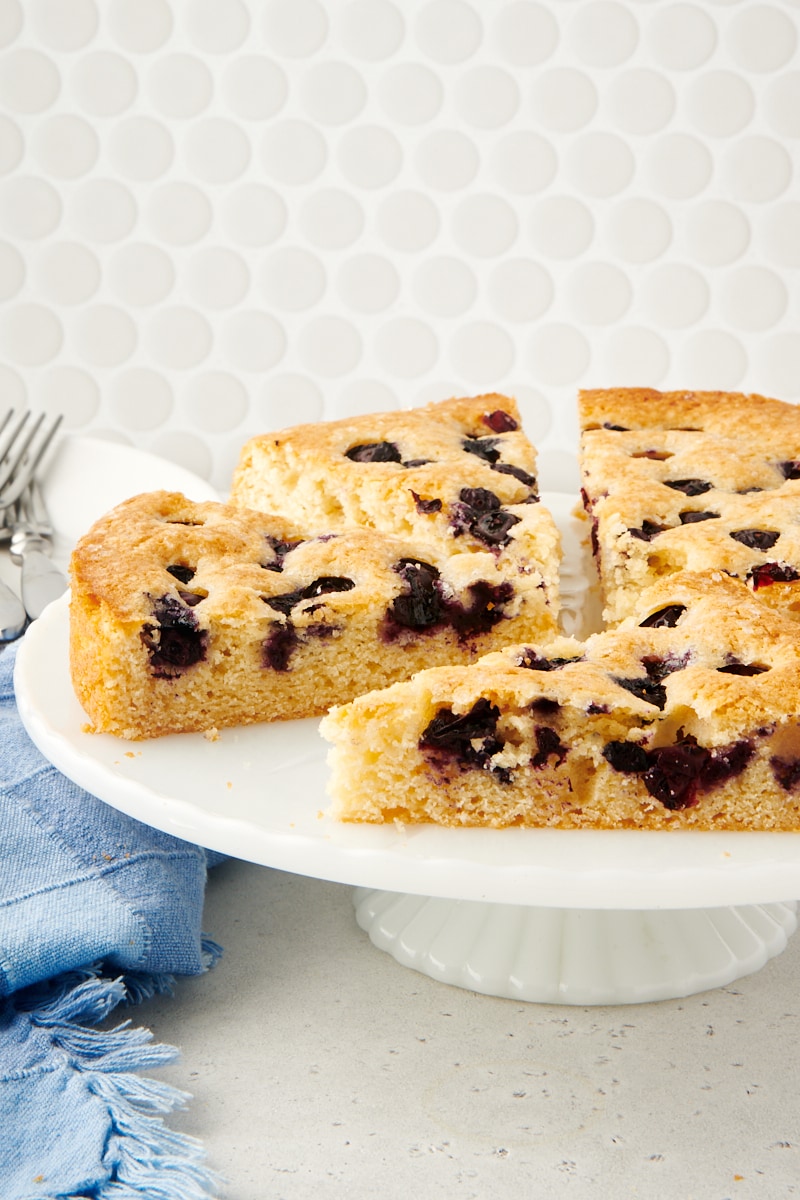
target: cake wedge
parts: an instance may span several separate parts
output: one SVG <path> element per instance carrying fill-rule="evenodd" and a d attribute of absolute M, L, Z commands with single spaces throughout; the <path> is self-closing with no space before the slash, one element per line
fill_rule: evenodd
<path fill-rule="evenodd" d="M 195 503 L 178 493 L 151 492 L 127 500 L 100 519 L 77 544 L 71 560 L 70 655 L 73 686 L 96 731 L 133 739 L 317 715 L 361 692 L 399 680 L 433 663 L 469 662 L 542 626 L 538 592 L 531 610 L 525 590 L 514 586 L 489 548 L 469 555 L 446 556 L 430 545 L 366 529 L 309 530 L 285 518 L 214 502 Z"/>
<path fill-rule="evenodd" d="M 579 395 L 582 489 L 607 624 L 615 625 L 634 611 L 640 593 L 664 575 L 680 571 L 722 571 L 745 582 L 763 603 L 800 620 L 800 407 L 762 396 L 717 392 L 660 392 L 650 389 L 619 388 L 584 391 Z"/>
<path fill-rule="evenodd" d="M 233 478 L 231 501 L 255 509 L 280 514 L 310 530 L 372 529 L 429 545 L 443 558 L 493 555 L 500 575 L 524 598 L 532 637 L 556 632 L 559 606 L 560 537 L 552 515 L 539 500 L 536 450 L 524 433 L 516 401 L 498 394 L 449 400 L 409 410 L 394 411 L 297 426 L 253 438 L 244 446 Z"/>
<path fill-rule="evenodd" d="M 714 572 L 674 574 L 639 595 L 634 613 L 615 629 L 594 634 L 582 642 L 568 637 L 505 648 L 470 665 L 433 668 L 331 710 L 320 726 L 329 742 L 331 815 L 340 821 L 434 823 L 449 826 L 516 826 L 603 829 L 800 830 L 800 648 L 794 623 L 760 603 L 744 583 Z"/>

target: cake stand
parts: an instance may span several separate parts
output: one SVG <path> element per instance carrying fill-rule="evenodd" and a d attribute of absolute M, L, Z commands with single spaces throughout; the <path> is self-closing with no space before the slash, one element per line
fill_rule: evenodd
<path fill-rule="evenodd" d="M 357 921 L 375 944 L 403 964 L 446 983 L 517 1000 L 579 1005 L 636 1003 L 678 997 L 725 985 L 756 970 L 784 949 L 796 926 L 794 897 L 800 896 L 800 837 L 794 834 L 633 831 L 444 829 L 431 826 L 359 826 L 336 823 L 326 813 L 326 748 L 314 719 L 223 730 L 215 740 L 190 733 L 131 743 L 85 732 L 86 717 L 72 690 L 68 667 L 68 597 L 62 597 L 31 627 L 19 649 L 15 679 L 20 716 L 36 745 L 64 774 L 111 805 L 154 827 L 235 857 L 309 876 L 353 885 Z M 581 632 L 590 607 L 571 497 L 546 497 L 566 537 L 567 632 Z"/>

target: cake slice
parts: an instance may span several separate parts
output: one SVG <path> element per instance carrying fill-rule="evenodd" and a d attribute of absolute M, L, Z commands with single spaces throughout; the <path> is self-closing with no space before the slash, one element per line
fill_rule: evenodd
<path fill-rule="evenodd" d="M 434 663 L 467 662 L 492 649 L 524 637 L 542 623 L 542 606 L 509 580 L 492 549 L 451 557 L 428 545 L 358 528 L 314 535 L 287 519 L 228 505 L 192 502 L 178 493 L 154 492 L 129 499 L 98 521 L 78 543 L 71 560 L 70 656 L 73 685 L 96 730 L 133 738 L 314 715 L 361 692 L 393 682 Z"/>
<path fill-rule="evenodd" d="M 580 393 L 582 497 L 592 528 L 592 542 L 603 599 L 605 622 L 614 625 L 634 611 L 639 593 L 662 576 L 678 571 L 721 570 L 745 582 L 762 602 L 800 619 L 800 407 L 759 396 L 710 392 L 659 392 L 648 389 L 607 389 Z"/>
<path fill-rule="evenodd" d="M 333 744 L 330 752 L 332 815 L 342 821 L 434 822 L 445 826 L 770 830 L 800 830 L 800 650 L 796 625 L 760 603 L 745 584 L 718 573 L 682 573 L 662 580 L 637 598 L 636 613 L 617 628 L 590 636 L 584 643 L 566 638 L 506 648 L 469 665 L 437 667 L 331 710 L 320 729 Z"/>
<path fill-rule="evenodd" d="M 374 529 L 429 545 L 442 557 L 493 556 L 499 573 L 525 600 L 530 628 L 529 637 L 555 633 L 559 603 L 558 582 L 560 539 L 552 516 L 539 501 L 536 477 L 536 451 L 523 432 L 518 408 L 512 399 L 497 394 L 450 400 L 407 411 L 395 411 L 295 427 L 251 439 L 243 449 L 232 481 L 232 502 L 268 512 L 278 512 L 308 529 L 339 530 L 355 527 Z"/>

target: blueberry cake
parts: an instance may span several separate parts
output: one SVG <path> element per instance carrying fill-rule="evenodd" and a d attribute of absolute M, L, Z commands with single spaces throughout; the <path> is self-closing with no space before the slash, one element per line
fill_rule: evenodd
<path fill-rule="evenodd" d="M 253 438 L 244 447 L 233 480 L 231 501 L 265 512 L 279 512 L 308 529 L 370 528 L 432 546 L 441 557 L 493 559 L 498 577 L 517 600 L 523 597 L 532 637 L 556 631 L 560 538 L 552 516 L 538 500 L 535 450 L 523 432 L 516 402 L 499 394 L 449 400 L 424 407 L 299 426 Z M 466 560 L 454 569 L 471 572 Z"/>
<path fill-rule="evenodd" d="M 333 709 L 322 721 L 322 732 L 333 745 L 330 752 L 333 814 L 344 821 L 435 823 L 448 826 L 767 830 L 800 830 L 800 650 L 795 623 L 760 602 L 744 582 L 716 571 L 671 574 L 637 596 L 633 613 L 613 629 L 594 634 L 583 641 L 562 637 L 505 648 L 470 664 L 437 667 Z"/>
<path fill-rule="evenodd" d="M 435 547 L 361 528 L 311 534 L 292 521 L 231 505 L 193 502 L 176 493 L 154 492 L 129 499 L 99 520 L 77 545 L 71 563 L 70 655 L 73 687 L 97 731 L 134 738 L 320 714 L 334 703 L 405 677 L 433 663 L 467 662 L 490 650 L 529 636 L 542 614 L 508 579 L 490 547 L 470 555 L 443 556 Z"/>
<path fill-rule="evenodd" d="M 760 396 L 709 392 L 659 392 L 647 389 L 608 389 L 580 393 L 582 489 L 584 506 L 591 523 L 591 536 L 607 623 L 612 626 L 633 612 L 640 590 L 672 572 L 720 570 L 746 583 L 760 600 L 790 616 L 800 617 L 800 407 Z"/>

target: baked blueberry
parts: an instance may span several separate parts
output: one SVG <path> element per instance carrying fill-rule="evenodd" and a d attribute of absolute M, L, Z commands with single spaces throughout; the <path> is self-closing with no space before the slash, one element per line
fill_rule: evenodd
<path fill-rule="evenodd" d="M 502 409 L 499 409 L 487 414 L 484 414 L 481 419 L 492 431 L 498 434 L 518 430 L 518 424 L 515 419 Z"/>
<path fill-rule="evenodd" d="M 423 498 L 417 493 L 411 490 L 411 494 L 414 500 L 417 511 L 422 514 L 429 514 L 440 511 L 444 505 L 440 498 Z"/>
<path fill-rule="evenodd" d="M 466 714 L 456 715 L 450 709 L 442 708 L 428 725 L 419 739 L 419 747 L 436 761 L 454 760 L 462 769 L 486 769 L 490 767 L 490 759 L 503 748 L 503 743 L 496 735 L 496 727 L 501 711 L 487 699 L 481 697 Z M 507 782 L 511 775 L 506 768 L 494 772 L 503 782 Z"/>
<path fill-rule="evenodd" d="M 642 678 L 629 678 L 612 676 L 613 682 L 638 698 L 663 710 L 666 703 L 666 689 L 658 680 L 650 677 Z"/>
<path fill-rule="evenodd" d="M 478 540 L 491 547 L 501 547 L 507 544 L 509 540 L 508 533 L 511 527 L 519 522 L 520 518 L 502 509 L 500 499 L 487 488 L 462 488 L 459 493 L 459 501 L 451 506 L 451 525 L 456 536 L 468 531 Z"/>
<path fill-rule="evenodd" d="M 560 765 L 567 755 L 568 749 L 561 741 L 556 731 L 547 726 L 536 727 L 534 733 L 538 752 L 531 758 L 531 766 L 537 768 L 545 766 L 551 756 L 556 756 L 556 765 Z"/>
<path fill-rule="evenodd" d="M 686 611 L 686 606 L 678 604 L 669 605 L 655 612 L 640 622 L 640 627 L 657 628 L 661 628 L 665 627 L 674 628 L 680 619 Z"/>
<path fill-rule="evenodd" d="M 265 535 L 265 540 L 267 544 L 272 550 L 275 556 L 274 560 L 268 563 L 261 565 L 266 569 L 278 572 L 283 570 L 284 562 L 284 558 L 291 552 L 303 543 L 301 539 L 292 541 L 282 540 L 270 535 Z"/>
<path fill-rule="evenodd" d="M 685 510 L 679 514 L 681 524 L 691 524 L 713 519 L 718 519 L 721 514 L 709 511 Z"/>
<path fill-rule="evenodd" d="M 175 597 L 165 595 L 151 600 L 154 623 L 147 622 L 143 627 L 140 636 L 149 653 L 151 669 L 157 678 L 174 678 L 205 658 L 208 636 L 207 632 L 200 629 L 197 617 L 191 608 Z"/>
<path fill-rule="evenodd" d="M 497 462 L 491 464 L 491 469 L 499 473 L 509 475 L 515 478 L 531 489 L 536 487 L 536 478 L 522 468 L 508 463 Z"/>
<path fill-rule="evenodd" d="M 180 564 L 172 564 L 165 569 L 169 573 L 181 583 L 187 584 L 191 581 L 195 574 L 195 570 L 188 566 Z"/>
<path fill-rule="evenodd" d="M 800 578 L 800 573 L 793 567 L 784 563 L 769 562 L 752 568 L 748 573 L 747 580 L 752 582 L 754 591 L 774 583 L 793 582 Z"/>
<path fill-rule="evenodd" d="M 550 671 L 558 669 L 572 662 L 582 661 L 578 657 L 574 658 L 557 657 L 551 658 L 543 657 L 530 647 L 524 647 L 515 665 L 534 671 Z"/>
<path fill-rule="evenodd" d="M 771 549 L 775 544 L 780 536 L 779 532 L 754 529 L 744 529 L 730 532 L 730 537 L 749 548 L 764 551 Z"/>
<path fill-rule="evenodd" d="M 401 456 L 398 447 L 392 442 L 382 441 L 384 442 L 368 443 L 355 445 L 345 452 L 345 456 L 352 461 L 363 463 L 390 462 L 401 463 Z"/>
<path fill-rule="evenodd" d="M 767 665 L 759 663 L 744 663 L 734 660 L 723 666 L 717 668 L 718 672 L 739 676 L 753 676 L 767 672 L 770 668 Z"/>
<path fill-rule="evenodd" d="M 643 775 L 643 781 L 649 793 L 669 810 L 680 810 L 697 804 L 700 777 L 709 759 L 709 751 L 699 746 L 691 738 L 677 744 L 648 751 L 649 766 Z"/>
<path fill-rule="evenodd" d="M 606 744 L 603 749 L 602 753 L 613 769 L 622 773 L 635 773 L 640 774 L 647 770 L 649 763 L 647 752 L 643 747 L 635 743 L 614 741 Z"/>
<path fill-rule="evenodd" d="M 479 438 L 470 436 L 462 442 L 462 448 L 467 452 L 478 457 L 491 464 L 496 463 L 500 457 L 500 452 L 496 449 L 498 440 L 499 439 L 491 437 L 481 437 Z"/>
<path fill-rule="evenodd" d="M 390 621 L 402 627 L 419 630 L 429 628 L 442 620 L 442 603 L 438 586 L 439 572 L 432 564 L 419 560 L 408 558 L 400 560 L 394 568 L 406 584 L 406 591 L 394 599 L 387 614 Z"/>
<path fill-rule="evenodd" d="M 678 480 L 664 481 L 665 485 L 670 488 L 681 492 L 687 496 L 694 496 L 702 494 L 712 489 L 713 486 L 711 482 L 704 480 L 695 478 Z"/>
<path fill-rule="evenodd" d="M 648 519 L 644 519 L 641 528 L 631 528 L 627 531 L 631 536 L 644 541 L 650 541 L 659 534 L 666 531 L 669 527 L 668 526 L 659 524 Z"/>
<path fill-rule="evenodd" d="M 355 587 L 354 580 L 344 577 L 322 576 L 305 587 L 291 592 L 268 597 L 262 597 L 267 605 L 277 611 L 288 615 L 295 606 L 303 600 L 313 598 L 324 594 L 348 591 Z"/>

